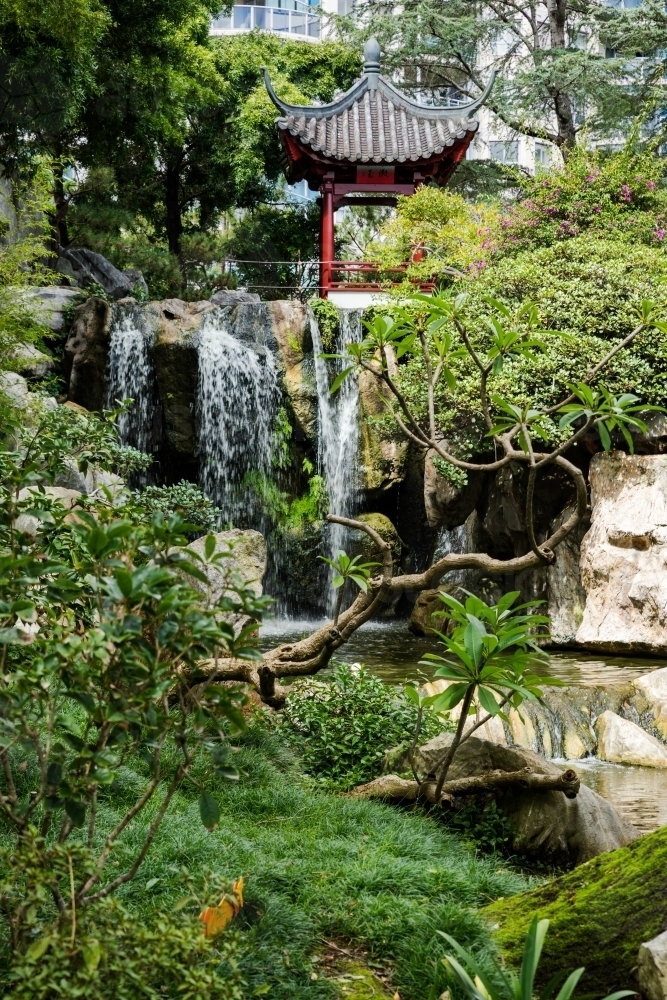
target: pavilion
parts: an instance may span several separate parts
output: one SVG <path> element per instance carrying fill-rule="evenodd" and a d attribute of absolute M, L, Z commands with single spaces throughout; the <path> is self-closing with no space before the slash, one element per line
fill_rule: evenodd
<path fill-rule="evenodd" d="M 330 103 L 311 106 L 295 106 L 280 100 L 272 87 L 268 71 L 264 67 L 264 79 L 270 97 L 280 112 L 276 124 L 286 155 L 286 178 L 290 184 L 306 179 L 310 189 L 320 191 L 321 200 L 320 295 L 325 298 L 332 292 L 355 292 L 377 290 L 381 286 L 368 280 L 377 269 L 374 264 L 363 262 L 335 262 L 334 257 L 334 212 L 345 204 L 396 204 L 396 195 L 412 195 L 421 184 L 430 182 L 444 187 L 466 152 L 479 126 L 473 114 L 487 100 L 494 81 L 493 75 L 483 93 L 475 100 L 459 106 L 429 106 L 416 102 L 398 90 L 380 72 L 380 45 L 373 37 L 364 46 L 364 74 L 347 92 Z"/>

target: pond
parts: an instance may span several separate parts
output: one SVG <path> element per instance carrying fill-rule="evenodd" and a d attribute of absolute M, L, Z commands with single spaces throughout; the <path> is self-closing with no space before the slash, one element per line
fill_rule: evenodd
<path fill-rule="evenodd" d="M 649 832 L 667 824 L 667 769 L 647 768 L 607 763 L 593 757 L 572 762 L 584 782 L 612 803 L 622 815 L 643 832 Z M 431 678 L 435 668 L 418 662 L 425 653 L 442 651 L 435 638 L 414 636 L 408 629 L 406 620 L 387 620 L 367 622 L 338 653 L 338 660 L 349 663 L 361 663 L 387 683 L 396 684 L 412 679 Z M 630 681 L 652 670 L 667 666 L 667 660 L 661 659 L 596 655 L 584 652 L 552 652 L 543 672 L 559 678 L 569 685 L 602 687 L 611 683 Z M 264 622 L 260 634 L 260 644 L 264 650 L 282 642 L 295 641 L 305 637 L 326 621 L 277 618 Z"/>

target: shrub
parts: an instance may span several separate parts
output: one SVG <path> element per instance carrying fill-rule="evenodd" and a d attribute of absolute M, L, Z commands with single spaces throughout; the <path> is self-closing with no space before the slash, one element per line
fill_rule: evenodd
<path fill-rule="evenodd" d="M 187 523 L 201 528 L 200 534 L 215 530 L 220 524 L 221 511 L 202 492 L 198 486 L 183 479 L 179 484 L 168 486 L 148 486 L 132 493 L 132 507 L 140 514 L 150 515 L 159 511 L 166 517 L 176 513 Z"/>
<path fill-rule="evenodd" d="M 637 152 L 630 141 L 622 152 L 610 156 L 581 144 L 573 149 L 564 167 L 525 181 L 523 200 L 508 209 L 497 223 L 486 229 L 482 246 L 487 255 L 512 255 L 519 252 L 565 242 L 585 232 L 598 237 L 630 243 L 662 246 L 667 233 L 667 193 L 661 183 L 665 164 L 652 152 Z"/>
<path fill-rule="evenodd" d="M 417 710 L 398 689 L 391 688 L 362 668 L 343 664 L 337 667 L 330 681 L 310 679 L 296 682 L 294 691 L 287 699 L 281 728 L 300 756 L 304 770 L 321 781 L 342 788 L 349 788 L 377 777 L 384 754 L 391 748 L 409 739 L 415 730 Z M 422 733 L 424 741 L 442 730 L 442 724 L 430 716 L 425 721 Z"/>

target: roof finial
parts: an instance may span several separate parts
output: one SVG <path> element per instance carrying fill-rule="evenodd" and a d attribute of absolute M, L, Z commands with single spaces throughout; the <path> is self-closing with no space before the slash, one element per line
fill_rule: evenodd
<path fill-rule="evenodd" d="M 364 72 L 367 74 L 373 73 L 378 74 L 381 68 L 380 60 L 381 54 L 380 45 L 376 38 L 372 37 L 365 42 L 364 53 Z"/>

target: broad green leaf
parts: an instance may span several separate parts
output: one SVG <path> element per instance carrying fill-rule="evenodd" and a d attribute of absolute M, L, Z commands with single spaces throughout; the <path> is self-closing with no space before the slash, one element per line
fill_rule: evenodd
<path fill-rule="evenodd" d="M 220 818 L 220 810 L 217 802 L 213 796 L 208 792 L 204 792 L 200 795 L 199 804 L 200 817 L 203 825 L 210 831 L 216 827 Z"/>
<path fill-rule="evenodd" d="M 216 539 L 213 534 L 209 534 L 206 536 L 204 550 L 206 559 L 210 560 L 216 548 Z"/>

